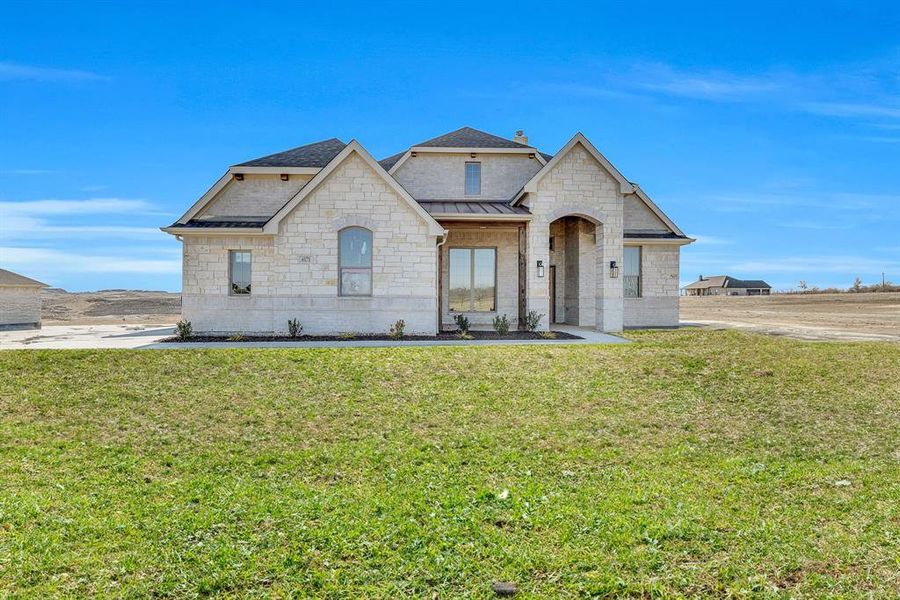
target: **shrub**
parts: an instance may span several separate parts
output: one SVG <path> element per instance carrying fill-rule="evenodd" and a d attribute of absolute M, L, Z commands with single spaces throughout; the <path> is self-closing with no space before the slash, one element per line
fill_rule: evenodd
<path fill-rule="evenodd" d="M 454 316 L 454 321 L 460 333 L 468 333 L 470 325 L 468 318 L 462 314 L 458 314 Z"/>
<path fill-rule="evenodd" d="M 356 332 L 350 331 L 348 332 L 344 332 L 340 333 L 338 337 L 341 339 L 347 340 L 351 340 L 356 338 L 358 334 Z"/>
<path fill-rule="evenodd" d="M 297 338 L 302 332 L 303 328 L 301 323 L 296 319 L 288 320 L 288 330 L 290 338 Z"/>
<path fill-rule="evenodd" d="M 529 311 L 524 318 L 524 323 L 528 331 L 532 332 L 536 330 L 539 326 L 541 320 L 544 315 L 535 311 Z"/>
<path fill-rule="evenodd" d="M 402 338 L 404 334 L 405 321 L 401 319 L 397 321 L 391 326 L 389 335 L 393 339 L 398 339 Z"/>
<path fill-rule="evenodd" d="M 499 315 L 494 317 L 493 322 L 493 326 L 496 332 L 501 335 L 507 335 L 509 331 L 510 327 L 510 322 L 508 316 L 505 314 L 501 315 L 503 316 Z"/>
<path fill-rule="evenodd" d="M 557 336 L 555 332 L 551 331 L 544 331 L 539 333 L 540 337 L 544 338 L 545 339 L 556 339 Z"/>
<path fill-rule="evenodd" d="M 181 319 L 176 325 L 176 329 L 177 337 L 182 340 L 188 339 L 192 334 L 192 326 L 191 322 Z"/>
<path fill-rule="evenodd" d="M 241 342 L 245 340 L 245 336 L 240 332 L 236 332 L 227 338 L 227 341 L 236 342 Z"/>
<path fill-rule="evenodd" d="M 457 334 L 457 338 L 464 340 L 470 340 L 474 339 L 474 336 L 470 335 L 467 331 L 462 331 L 460 330 Z"/>

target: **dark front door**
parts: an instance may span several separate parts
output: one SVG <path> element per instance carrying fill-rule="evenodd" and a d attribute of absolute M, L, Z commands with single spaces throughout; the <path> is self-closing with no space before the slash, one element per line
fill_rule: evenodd
<path fill-rule="evenodd" d="M 554 324 L 556 321 L 556 267 L 552 265 L 549 268 L 549 313 L 548 320 L 550 324 Z"/>

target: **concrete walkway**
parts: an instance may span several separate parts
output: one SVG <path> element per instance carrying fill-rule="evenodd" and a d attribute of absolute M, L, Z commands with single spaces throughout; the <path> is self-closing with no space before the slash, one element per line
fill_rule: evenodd
<path fill-rule="evenodd" d="M 383 341 L 361 340 L 304 342 L 213 342 L 191 343 L 159 343 L 159 341 L 174 334 L 173 326 L 155 325 L 98 325 L 94 326 L 45 326 L 42 330 L 12 331 L 0 332 L 0 349 L 99 349 L 108 348 L 141 349 L 260 348 L 341 348 L 366 347 L 458 346 L 523 345 L 574 345 L 616 343 L 629 343 L 626 339 L 613 335 L 597 332 L 590 329 L 563 325 L 553 326 L 554 330 L 578 335 L 584 339 L 494 340 L 437 340 Z"/>

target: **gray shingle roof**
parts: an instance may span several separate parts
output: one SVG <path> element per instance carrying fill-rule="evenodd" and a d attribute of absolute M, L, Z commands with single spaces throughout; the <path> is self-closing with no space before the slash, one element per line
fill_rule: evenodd
<path fill-rule="evenodd" d="M 318 142 L 302 146 L 235 165 L 237 167 L 312 167 L 321 168 L 325 166 L 339 153 L 343 150 L 346 144 L 336 138 Z"/>
<path fill-rule="evenodd" d="M 717 287 L 726 288 L 771 288 L 771 286 L 764 281 L 760 280 L 741 280 L 725 275 L 717 276 L 705 277 L 684 287 L 684 289 L 705 289 Z"/>
<path fill-rule="evenodd" d="M 530 211 L 525 206 L 512 206 L 505 201 L 483 201 L 461 200 L 418 200 L 419 204 L 431 215 L 444 215 L 451 214 L 470 215 L 474 214 L 481 215 L 529 215 Z"/>
<path fill-rule="evenodd" d="M 38 287 L 50 287 L 46 284 L 38 281 L 13 272 L 11 271 L 0 268 L 0 286 Z"/>
<path fill-rule="evenodd" d="M 392 166 L 404 155 L 406 151 L 403 151 L 396 154 L 383 159 L 377 162 L 388 172 Z"/>
<path fill-rule="evenodd" d="M 430 147 L 501 148 L 533 148 L 533 147 L 491 134 L 469 127 L 464 127 L 412 146 Z"/>

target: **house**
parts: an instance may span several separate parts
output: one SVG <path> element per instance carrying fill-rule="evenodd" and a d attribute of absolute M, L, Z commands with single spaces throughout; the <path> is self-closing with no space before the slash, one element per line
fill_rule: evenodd
<path fill-rule="evenodd" d="M 359 142 L 330 139 L 234 165 L 176 222 L 162 229 L 183 241 L 183 316 L 197 332 L 285 332 L 289 319 L 300 319 L 306 333 L 385 332 L 399 319 L 405 320 L 407 333 L 429 334 L 454 327 L 454 315 L 466 314 L 473 327 L 490 327 L 494 316 L 506 314 L 514 324 L 532 310 L 541 315 L 540 330 L 561 322 L 614 333 L 626 327 L 678 325 L 679 248 L 692 242 L 637 185 L 629 181 L 579 132 L 553 156 L 540 151 L 519 131 L 512 140 L 466 127 L 420 143 L 378 162 Z"/>
<path fill-rule="evenodd" d="M 683 288 L 684 295 L 697 296 L 717 295 L 738 296 L 747 296 L 770 295 L 772 286 L 761 280 L 742 280 L 725 275 L 706 277 L 701 275 L 698 280 L 688 285 Z"/>
<path fill-rule="evenodd" d="M 41 328 L 42 299 L 41 295 L 42 289 L 48 287 L 46 284 L 13 272 L 0 268 L 0 329 L 27 328 Z"/>

